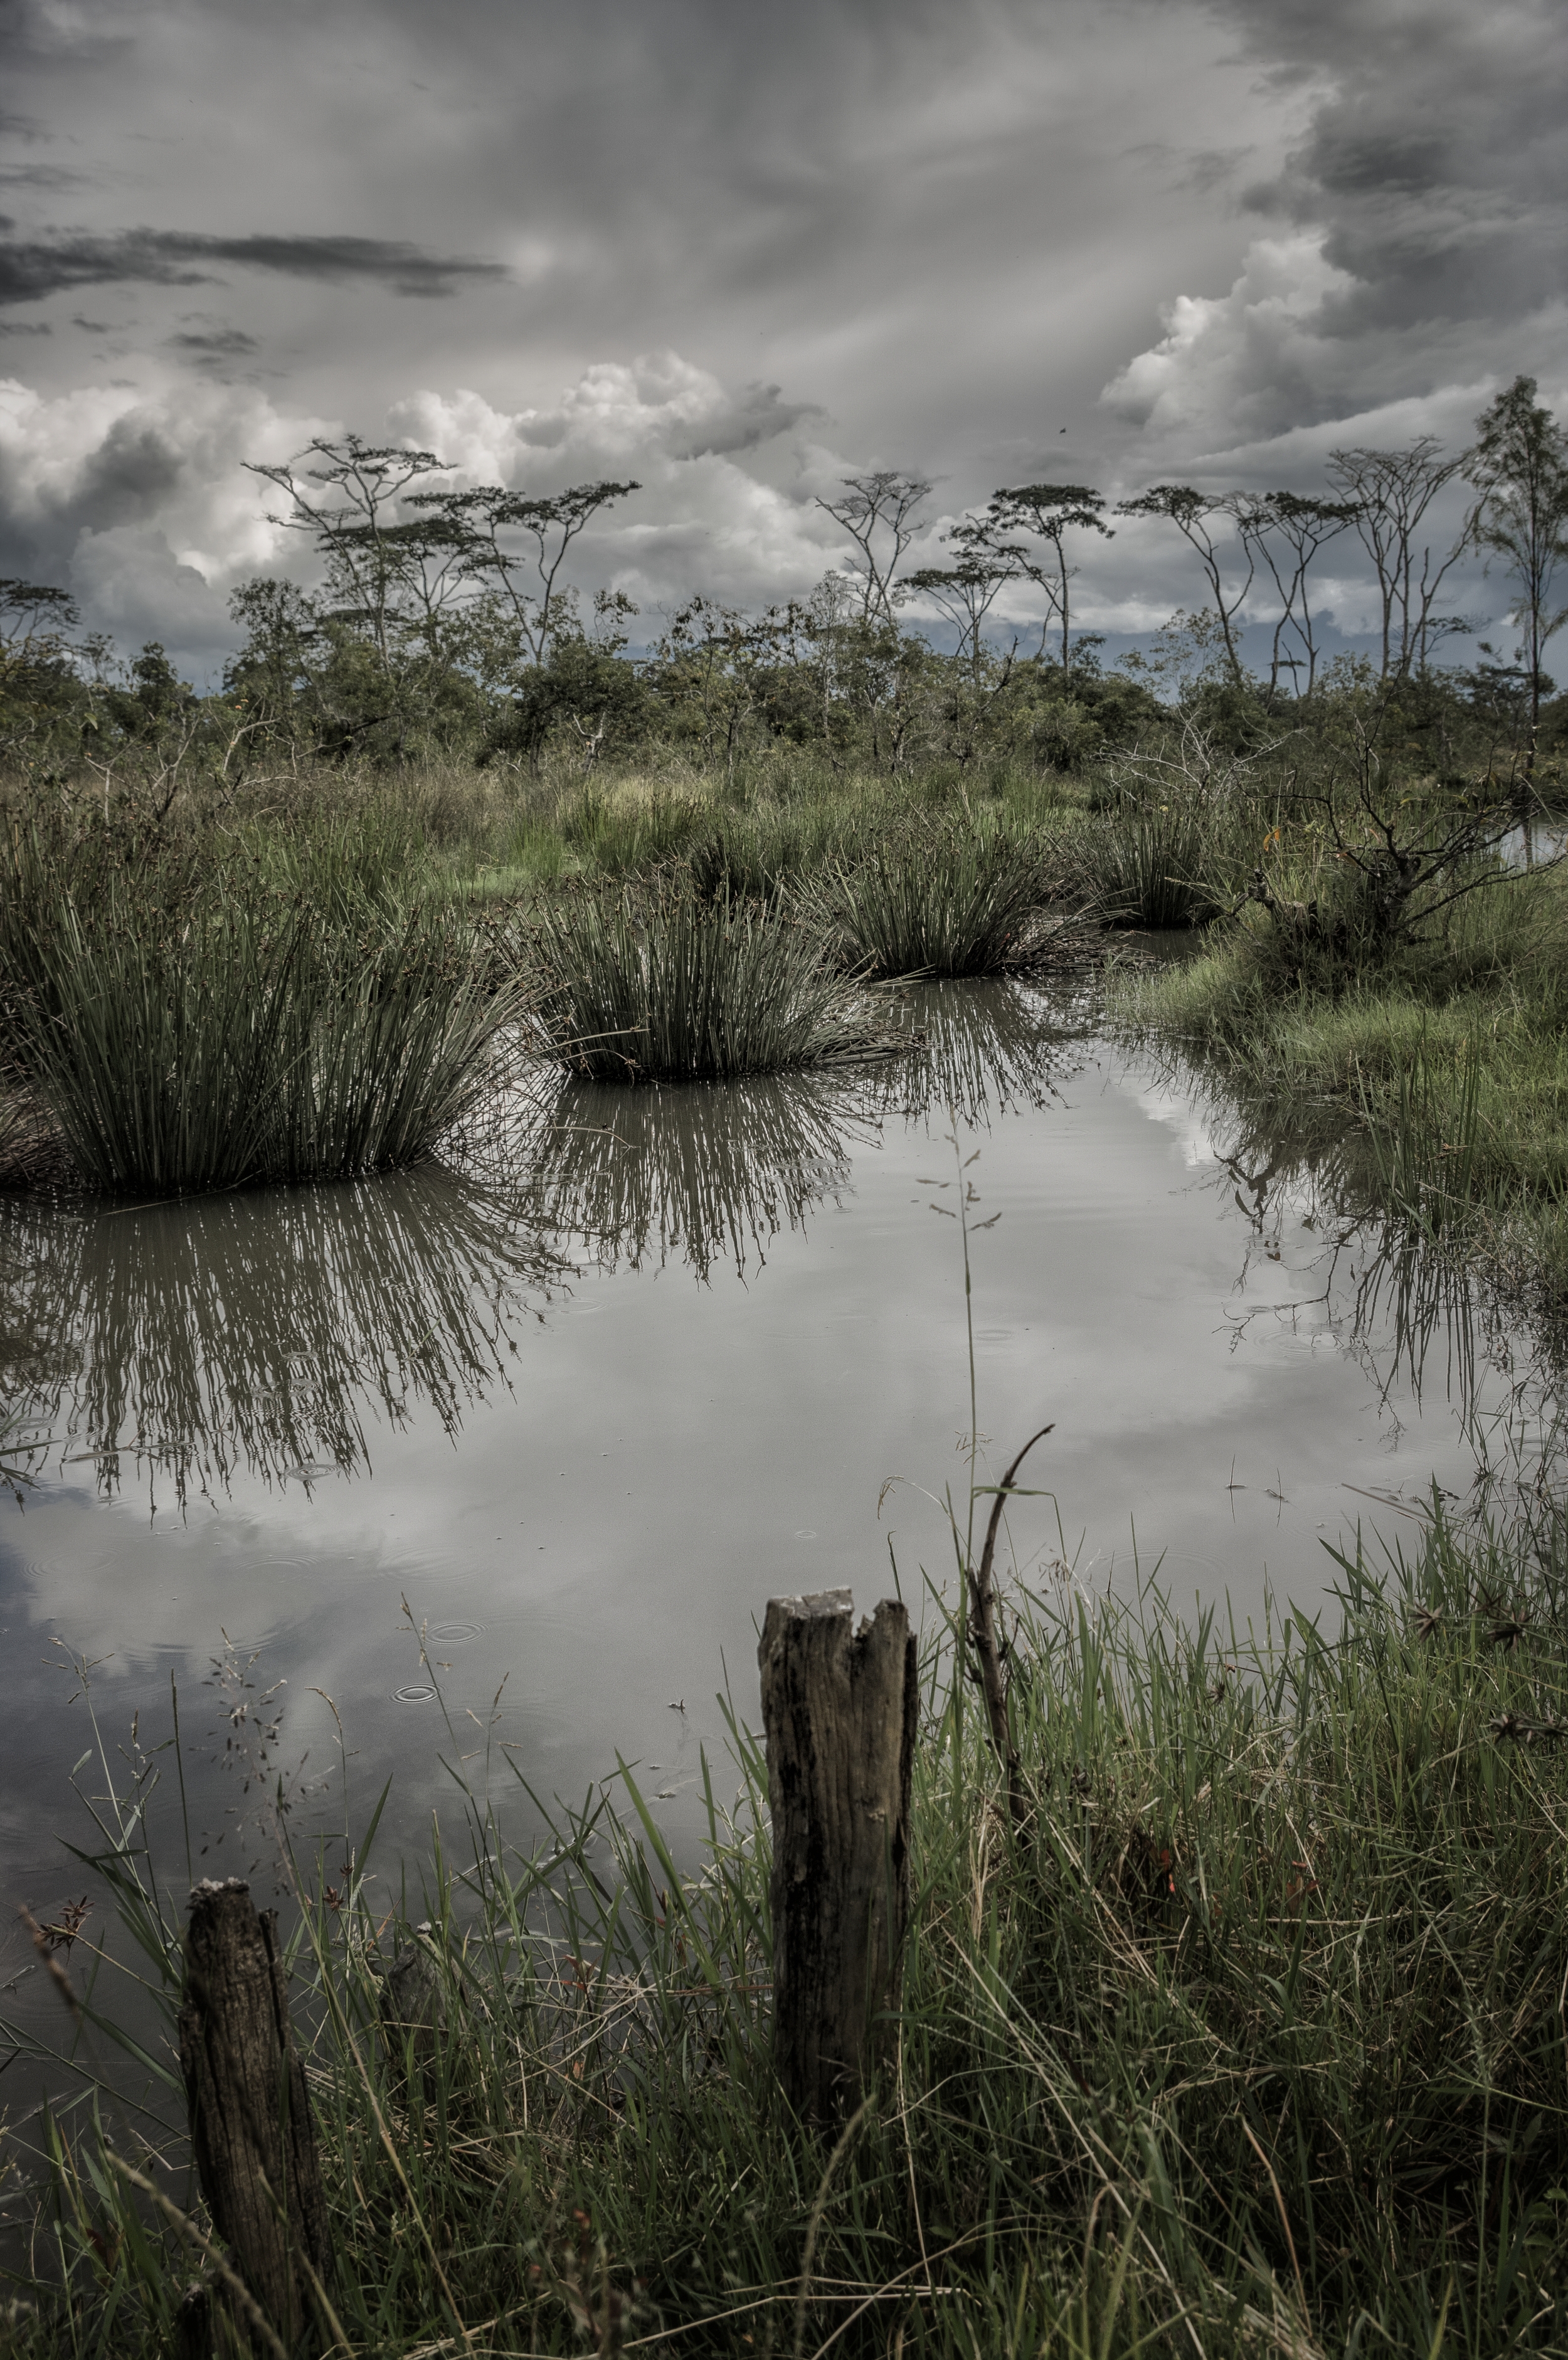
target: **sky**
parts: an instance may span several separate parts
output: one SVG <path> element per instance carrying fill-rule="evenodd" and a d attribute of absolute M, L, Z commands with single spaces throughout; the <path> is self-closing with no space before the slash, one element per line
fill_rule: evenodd
<path fill-rule="evenodd" d="M 940 532 L 999 486 L 1042 479 L 1096 484 L 1111 501 L 1162 480 L 1321 491 L 1329 450 L 1432 434 L 1460 449 L 1480 408 L 1521 371 L 1568 410 L 1568 14 L 1558 0 L 605 0 L 579 8 L 514 0 L 0 0 L 0 573 L 62 585 L 127 650 L 156 638 L 204 685 L 234 642 L 228 595 L 255 574 L 307 573 L 299 542 L 268 521 L 268 488 L 246 471 L 347 431 L 435 450 L 456 485 L 499 482 L 538 493 L 609 475 L 642 484 L 581 546 L 578 580 L 628 591 L 647 637 L 695 589 L 749 607 L 806 594 L 846 550 L 817 498 L 866 467 L 916 469 L 935 481 L 917 560 L 943 563 Z M 1203 598 L 1201 581 L 1168 525 L 1131 519 L 1082 551 L 1077 616 L 1115 651 Z M 1371 628 L 1369 589 L 1348 535 L 1320 561 L 1317 596 L 1343 643 Z M 1481 629 L 1507 611 L 1506 587 L 1471 566 L 1459 602 Z"/>

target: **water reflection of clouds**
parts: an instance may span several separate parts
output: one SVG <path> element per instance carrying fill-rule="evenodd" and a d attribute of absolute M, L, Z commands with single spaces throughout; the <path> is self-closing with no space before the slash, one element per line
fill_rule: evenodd
<path fill-rule="evenodd" d="M 364 1183 L 234 1194 L 170 1204 L 64 1209 L 17 1200 L 0 1207 L 0 1389 L 29 1419 L 27 1463 L 112 1491 L 144 1482 L 151 1501 L 225 1487 L 241 1471 L 270 1484 L 308 1486 L 328 1472 L 367 1467 L 372 1426 L 406 1426 L 411 1404 L 428 1403 L 451 1435 L 466 1402 L 506 1382 L 516 1325 L 542 1304 L 558 1270 L 493 1201 L 447 1173 L 433 1168 Z"/>

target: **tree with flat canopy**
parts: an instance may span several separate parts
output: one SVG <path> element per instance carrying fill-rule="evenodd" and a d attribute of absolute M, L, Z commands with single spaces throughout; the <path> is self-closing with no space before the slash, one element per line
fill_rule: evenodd
<path fill-rule="evenodd" d="M 988 548 L 1016 576 L 1028 579 L 1045 596 L 1047 606 L 1041 628 L 1041 656 L 1053 622 L 1059 622 L 1063 683 L 1069 683 L 1071 670 L 1069 583 L 1078 570 L 1069 565 L 1064 543 L 1069 530 L 1091 530 L 1109 540 L 1114 531 L 1101 519 L 1107 502 L 1093 487 L 1079 485 L 1035 484 L 998 490 L 988 503 L 980 529 Z"/>

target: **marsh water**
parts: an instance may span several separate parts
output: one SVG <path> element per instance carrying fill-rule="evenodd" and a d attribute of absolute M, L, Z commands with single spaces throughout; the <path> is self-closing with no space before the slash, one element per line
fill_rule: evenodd
<path fill-rule="evenodd" d="M 1322 1164 L 1245 1127 L 1183 1072 L 1101 1036 L 1091 999 L 1066 985 L 932 987 L 911 1004 L 922 1045 L 883 1065 L 790 1080 L 636 1092 L 538 1084 L 466 1141 L 460 1170 L 171 1204 L 0 1206 L 5 1398 L 23 1407 L 33 1487 L 0 1517 L 0 1610 L 7 1673 L 1 1846 L 5 1896 L 52 1908 L 81 1877 L 58 1841 L 92 1840 L 66 1783 L 98 1724 L 118 1778 L 169 1734 L 178 1699 L 197 1866 L 242 1868 L 228 1698 L 207 1682 L 227 1642 L 284 1706 L 276 1765 L 304 1768 L 297 1827 L 343 1825 L 334 1710 L 345 1733 L 351 1823 L 392 1777 L 382 1851 L 422 1844 L 450 1785 L 440 1757 L 492 1744 L 507 1811 L 526 1834 L 536 1796 L 580 1798 L 626 1758 L 680 1847 L 697 1835 L 699 1749 L 723 1760 L 722 1687 L 755 1719 L 755 1627 L 769 1594 L 847 1584 L 861 1602 L 951 1573 L 941 1496 L 964 1485 L 970 1396 L 959 1183 L 970 1191 L 972 1328 L 982 1452 L 992 1469 L 1047 1420 L 1032 1480 L 1050 1491 L 1014 1507 L 1013 1579 L 1099 1585 L 1157 1576 L 1173 1595 L 1260 1622 L 1266 1594 L 1318 1607 L 1359 1526 L 1397 1542 L 1433 1483 L 1463 1496 L 1513 1380 L 1477 1346 L 1463 1295 L 1421 1295 Z M 173 1808 L 172 1755 L 161 1756 L 165 1823 Z M 103 1767 L 87 1761 L 78 1785 L 102 1796 Z"/>

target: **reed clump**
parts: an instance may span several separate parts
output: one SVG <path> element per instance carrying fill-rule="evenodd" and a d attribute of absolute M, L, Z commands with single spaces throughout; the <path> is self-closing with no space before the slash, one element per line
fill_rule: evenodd
<path fill-rule="evenodd" d="M 523 1012 L 518 987 L 499 980 L 458 905 L 418 877 L 401 836 L 334 828 L 241 845 L 208 873 L 178 848 L 138 860 L 100 837 L 16 831 L 7 847 L 0 973 L 18 1066 L 85 1185 L 156 1196 L 231 1187 L 258 1181 L 332 1178 L 418 1161 L 454 1125 L 481 1085 L 490 1044 Z"/>
<path fill-rule="evenodd" d="M 828 931 L 845 964 L 872 977 L 892 978 L 917 975 L 948 978 L 995 975 L 1026 962 L 1033 921 L 1052 892 L 1052 880 L 1037 842 L 995 818 L 965 812 L 962 816 L 905 821 L 861 846 L 854 856 L 829 859 L 804 887 L 799 901 Z"/>
<path fill-rule="evenodd" d="M 428 1861 L 421 1896 L 375 1871 L 377 1821 L 293 1863 L 295 2026 L 307 2043 L 336 2261 L 333 2337 L 346 2355 L 609 2353 L 674 2336 L 691 2352 L 1118 2355 L 1561 2353 L 1568 2343 L 1568 2141 L 1560 2093 L 1568 1907 L 1559 1869 L 1568 1789 L 1563 1518 L 1549 1513 L 1523 1537 L 1449 1521 L 1439 1501 L 1410 1549 L 1343 1557 L 1335 1627 L 1299 1612 L 1246 1639 L 1210 1614 L 1184 1625 L 1154 1590 L 1124 1605 L 1059 1577 L 1014 1592 L 1005 1616 L 1018 1824 L 977 1695 L 953 1655 L 959 1616 L 935 1601 L 915 1775 L 911 1927 L 891 2062 L 841 2139 L 804 2134 L 784 2114 L 770 2073 L 767 1772 L 755 1740 L 731 1717 L 739 1794 L 726 1803 L 706 1762 L 707 1839 L 683 1874 L 632 1772 L 528 1849 L 509 1841 L 506 1755 L 457 1774 L 466 1841 Z M 170 2120 L 53 2110 L 5 2152 L 34 2189 L 32 2241 L 5 2330 L 14 2354 L 167 2351 L 192 2246 L 126 2176 L 126 2163 L 203 2230 L 199 2199 L 170 2158 L 181 2094 L 151 2037 Z M 95 1868 L 115 1891 L 167 2035 L 179 1990 L 179 1896 L 149 1853 L 157 1812 L 147 1779 L 118 1808 Z"/>
<path fill-rule="evenodd" d="M 1222 898 L 1212 880 L 1212 824 L 1192 803 L 1177 800 L 1162 803 L 1126 799 L 1115 812 L 1097 814 L 1079 831 L 1073 842 L 1080 887 L 1088 904 L 1106 924 L 1160 930 L 1198 926 L 1217 913 Z"/>
<path fill-rule="evenodd" d="M 869 997 L 838 973 L 826 956 L 819 931 L 798 916 L 747 900 L 696 892 L 688 875 L 674 870 L 636 890 L 567 890 L 535 905 L 531 935 L 546 1027 L 558 1056 L 581 1076 L 609 1081 L 716 1080 L 772 1073 L 868 1054 L 883 1044 L 883 1032 Z"/>

